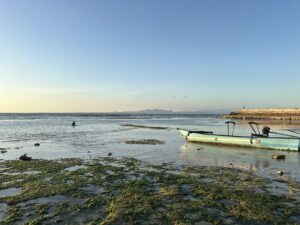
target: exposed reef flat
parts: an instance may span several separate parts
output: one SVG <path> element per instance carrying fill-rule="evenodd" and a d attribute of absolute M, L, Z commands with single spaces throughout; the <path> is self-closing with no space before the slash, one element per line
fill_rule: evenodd
<path fill-rule="evenodd" d="M 152 129 L 159 130 L 170 129 L 167 127 L 153 126 L 149 126 L 140 124 L 121 124 L 121 126 L 130 127 L 137 128 Z"/>
<path fill-rule="evenodd" d="M 126 144 L 136 144 L 151 145 L 158 145 L 165 144 L 165 142 L 160 140 L 150 139 L 143 139 L 141 140 L 135 140 L 125 141 Z"/>
<path fill-rule="evenodd" d="M 237 112 L 232 112 L 229 114 L 224 116 L 224 118 L 238 119 L 253 120 L 277 120 L 296 121 L 300 121 L 300 109 L 244 109 Z"/>
<path fill-rule="evenodd" d="M 3 194 L 0 199 L 0 224 L 300 224 L 300 203 L 298 197 L 300 184 L 295 181 L 283 179 L 279 182 L 289 189 L 286 193 L 280 194 L 269 191 L 272 180 L 259 177 L 248 172 L 230 168 L 206 167 L 193 167 L 189 166 L 177 167 L 172 164 L 153 165 L 131 158 L 116 159 L 111 157 L 84 160 L 78 159 L 64 159 L 52 161 L 42 160 L 20 161 L 0 161 L 0 168 L 4 171 L 0 175 L 0 189 Z M 28 173 L 31 171 L 39 171 L 39 173 Z"/>

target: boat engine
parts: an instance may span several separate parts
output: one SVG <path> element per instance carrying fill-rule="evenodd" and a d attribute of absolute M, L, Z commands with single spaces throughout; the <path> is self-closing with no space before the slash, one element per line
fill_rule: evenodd
<path fill-rule="evenodd" d="M 271 129 L 270 127 L 264 126 L 262 130 L 262 133 L 263 135 L 268 137 Z"/>

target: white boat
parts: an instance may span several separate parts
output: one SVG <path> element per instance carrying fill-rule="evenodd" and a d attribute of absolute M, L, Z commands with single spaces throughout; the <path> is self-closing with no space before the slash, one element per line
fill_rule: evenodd
<path fill-rule="evenodd" d="M 216 134 L 212 133 L 214 132 L 200 131 L 196 131 L 183 129 L 179 129 L 180 135 L 190 142 L 197 142 L 209 144 L 233 145 L 246 147 L 266 149 L 286 150 L 289 151 L 300 151 L 300 137 L 291 135 L 281 134 L 273 132 L 270 132 L 270 128 L 264 126 L 262 134 L 259 131 L 257 123 L 251 122 L 249 123 L 254 132 L 249 136 L 237 136 L 233 135 L 234 131 L 234 126 L 232 134 L 229 134 L 229 124 L 233 124 L 235 127 L 235 122 L 231 121 L 228 121 L 228 135 Z M 269 133 L 273 133 L 285 136 L 284 137 L 280 136 L 269 137 Z M 257 130 L 253 128 L 253 124 L 257 126 Z"/>

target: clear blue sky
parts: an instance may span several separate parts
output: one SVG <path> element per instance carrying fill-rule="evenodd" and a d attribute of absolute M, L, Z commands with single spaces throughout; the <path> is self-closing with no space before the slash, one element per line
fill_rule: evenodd
<path fill-rule="evenodd" d="M 120 111 L 159 108 L 177 110 L 199 110 L 238 109 L 244 106 L 249 108 L 262 107 L 300 107 L 300 1 L 296 0 L 250 0 L 246 1 L 234 0 L 169 0 L 108 0 L 104 1 L 52 0 L 1 0 L 0 5 L 0 112 L 89 111 Z"/>

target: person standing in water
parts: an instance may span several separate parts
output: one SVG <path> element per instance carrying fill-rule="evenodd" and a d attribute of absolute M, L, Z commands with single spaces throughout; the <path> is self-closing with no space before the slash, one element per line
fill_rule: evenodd
<path fill-rule="evenodd" d="M 73 121 L 72 124 L 73 127 L 77 126 L 76 125 L 75 121 Z"/>

